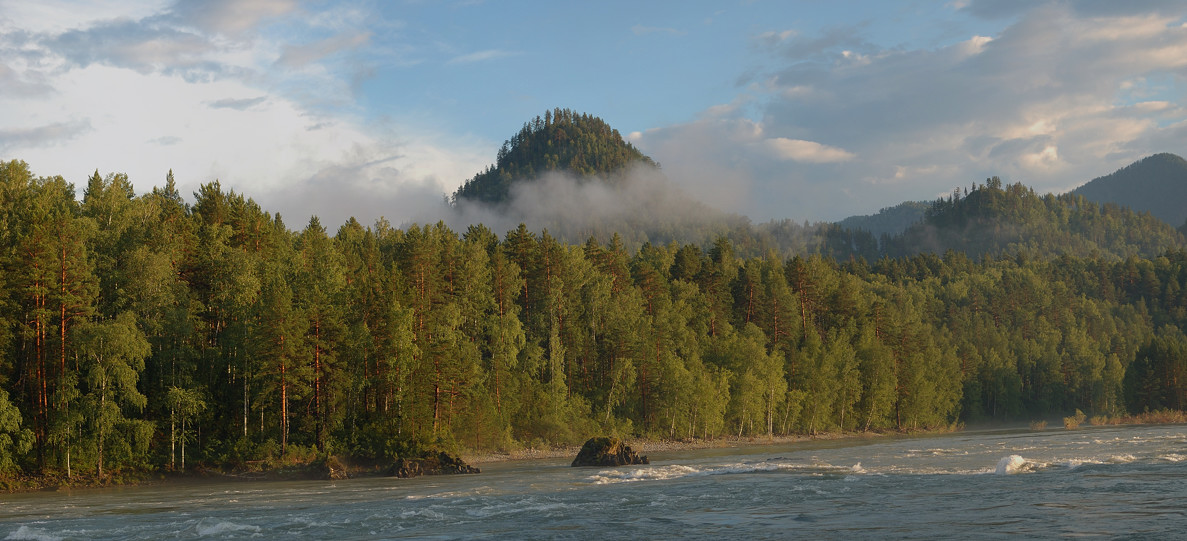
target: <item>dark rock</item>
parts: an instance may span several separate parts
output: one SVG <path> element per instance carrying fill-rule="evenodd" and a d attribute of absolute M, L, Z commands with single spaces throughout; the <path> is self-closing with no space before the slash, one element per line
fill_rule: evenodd
<path fill-rule="evenodd" d="M 451 456 L 442 452 L 418 458 L 398 458 L 388 470 L 387 475 L 402 478 L 409 478 L 424 475 L 473 474 L 481 473 L 479 469 L 467 464 L 459 458 Z"/>
<path fill-rule="evenodd" d="M 335 457 L 327 457 L 321 467 L 321 478 L 331 480 L 343 480 L 348 478 L 347 467 Z"/>
<path fill-rule="evenodd" d="M 601 437 L 596 437 L 588 440 L 584 445 L 572 463 L 572 467 L 585 466 L 597 466 L 602 467 L 641 464 L 649 464 L 647 457 L 639 455 L 617 438 Z"/>

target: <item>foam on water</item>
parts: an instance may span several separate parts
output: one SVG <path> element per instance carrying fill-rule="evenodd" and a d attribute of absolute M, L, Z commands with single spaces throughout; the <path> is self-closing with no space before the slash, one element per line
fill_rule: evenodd
<path fill-rule="evenodd" d="M 61 541 L 64 537 L 57 536 L 39 528 L 31 528 L 25 525 L 21 525 L 18 529 L 8 534 L 4 539 L 9 540 L 34 541 Z"/>
<path fill-rule="evenodd" d="M 215 536 L 224 536 L 230 533 L 245 532 L 256 533 L 260 533 L 260 527 L 254 525 L 240 524 L 227 521 L 219 521 L 203 519 L 196 524 L 194 528 L 195 533 L 200 537 Z"/>
<path fill-rule="evenodd" d="M 1178 502 L 1187 497 L 1183 465 L 1187 463 L 1187 427 L 1096 427 L 1075 433 L 1007 431 L 831 442 L 826 446 L 810 444 L 681 452 L 658 464 L 584 470 L 562 467 L 561 462 L 513 462 L 492 467 L 480 477 L 462 476 L 407 482 L 373 478 L 340 482 L 332 490 L 316 482 L 220 485 L 194 484 L 157 488 L 0 496 L 0 541 L 67 539 L 202 539 L 509 538 L 535 539 L 604 537 L 608 531 L 628 538 L 948 538 L 994 534 L 1024 538 L 1139 535 L 1157 539 L 1182 537 L 1187 521 Z"/>
<path fill-rule="evenodd" d="M 539 514 L 553 512 L 570 508 L 567 504 L 533 498 L 525 498 L 507 502 L 500 502 L 466 510 L 467 515 L 477 518 L 487 518 L 496 516 L 515 515 L 523 513 Z"/>
<path fill-rule="evenodd" d="M 680 465 L 660 466 L 621 470 L 604 470 L 587 478 L 595 484 L 602 484 L 672 479 L 695 475 L 704 474 L 704 470 L 690 466 Z"/>
<path fill-rule="evenodd" d="M 412 518 L 427 518 L 436 521 L 445 519 L 445 515 L 431 509 L 417 509 L 413 510 L 404 511 L 400 514 L 401 518 L 407 519 Z"/>
<path fill-rule="evenodd" d="M 859 463 L 852 467 L 839 467 L 824 463 L 806 464 L 789 462 L 777 459 L 760 462 L 735 463 L 706 466 L 672 465 L 647 467 L 619 470 L 604 470 L 586 479 L 595 484 L 606 484 L 632 482 L 666 480 L 691 477 L 773 472 L 785 471 L 802 473 L 812 475 L 855 473 L 866 473 Z"/>
<path fill-rule="evenodd" d="M 1037 469 L 1038 464 L 1029 461 L 1019 455 L 1010 455 L 999 460 L 995 472 L 998 475 L 1007 475 L 1021 473 L 1032 472 Z"/>

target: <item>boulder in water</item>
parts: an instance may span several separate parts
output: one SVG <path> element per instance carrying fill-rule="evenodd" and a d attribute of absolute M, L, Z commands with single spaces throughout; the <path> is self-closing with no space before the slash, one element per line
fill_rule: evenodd
<path fill-rule="evenodd" d="M 451 456 L 443 452 L 429 454 L 420 458 L 398 458 L 388 470 L 387 475 L 402 478 L 408 478 L 426 475 L 471 474 L 481 473 L 479 469 L 467 464 L 459 458 Z"/>
<path fill-rule="evenodd" d="M 319 477 L 328 480 L 343 480 L 348 478 L 348 468 L 336 457 L 330 456 L 315 467 L 321 470 Z"/>
<path fill-rule="evenodd" d="M 572 463 L 572 467 L 587 466 L 611 467 L 616 466 L 642 464 L 649 464 L 647 457 L 639 455 L 617 438 L 605 437 L 595 437 L 589 439 L 584 445 Z"/>

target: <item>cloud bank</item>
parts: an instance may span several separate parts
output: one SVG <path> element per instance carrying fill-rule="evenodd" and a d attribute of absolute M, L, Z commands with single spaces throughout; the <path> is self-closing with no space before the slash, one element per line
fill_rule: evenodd
<path fill-rule="evenodd" d="M 731 208 L 758 220 L 785 217 L 833 221 L 853 214 L 867 214 L 900 201 L 928 199 L 993 175 L 1030 185 L 1041 191 L 1061 192 L 1156 152 L 1187 153 L 1187 109 L 1182 106 L 1187 78 L 1187 6 L 1180 2 L 973 2 L 961 9 L 978 17 L 1014 19 L 996 36 L 976 36 L 930 50 L 875 46 L 851 29 L 779 29 L 756 34 L 753 45 L 770 56 L 765 68 L 744 79 L 736 102 L 709 110 L 695 120 L 635 134 L 634 143 L 662 163 L 672 178 L 703 199 L 730 201 Z"/>
<path fill-rule="evenodd" d="M 1063 191 L 1156 152 L 1187 154 L 1187 3 L 1168 0 L 937 1 L 920 17 L 919 7 L 867 2 L 877 20 L 785 3 L 744 3 L 728 8 L 689 6 L 676 17 L 665 9 L 623 10 L 631 16 L 602 18 L 609 9 L 561 5 L 521 12 L 471 2 L 403 4 L 272 0 L 0 1 L 0 159 L 24 159 L 40 174 L 60 174 L 79 184 L 93 171 L 127 173 L 139 192 L 147 191 L 173 169 L 183 195 L 214 179 L 298 223 L 317 213 L 330 227 L 353 215 L 368 223 L 381 215 L 399 224 L 440 206 L 440 199 L 491 161 L 499 134 L 511 135 L 523 119 L 505 120 L 528 106 L 571 107 L 612 120 L 643 151 L 661 163 L 668 178 L 692 197 L 760 222 L 771 219 L 835 220 L 911 200 L 926 200 L 994 175 L 1044 191 Z M 553 24 L 573 20 L 587 22 L 588 29 Z"/>
<path fill-rule="evenodd" d="M 448 137 L 430 128 L 385 117 L 370 117 L 358 106 L 352 88 L 366 70 L 357 56 L 373 35 L 366 16 L 347 6 L 279 0 L 241 2 L 236 0 L 157 2 L 0 2 L 0 140 L 0 159 L 25 159 L 37 174 L 62 175 L 79 185 L 93 171 L 127 173 L 138 192 L 148 192 L 172 169 L 186 198 L 202 184 L 218 179 L 224 187 L 250 196 L 268 210 L 282 212 L 289 221 L 303 223 L 316 213 L 331 228 L 355 215 L 366 222 L 385 215 L 396 221 L 411 216 L 473 174 L 494 145 L 471 137 Z"/>

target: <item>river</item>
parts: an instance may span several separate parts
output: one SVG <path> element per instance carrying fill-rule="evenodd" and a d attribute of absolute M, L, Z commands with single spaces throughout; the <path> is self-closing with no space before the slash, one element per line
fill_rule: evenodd
<path fill-rule="evenodd" d="M 969 431 L 935 436 L 861 438 L 651 454 L 651 465 L 616 468 L 570 468 L 567 460 L 515 461 L 483 465 L 483 474 L 409 479 L 373 478 L 331 482 L 220 482 L 0 495 L 0 539 L 364 539 L 381 538 L 451 539 L 730 538 L 907 538 L 1078 537 L 1187 538 L 1187 426 L 1088 427 L 1079 429 Z"/>

